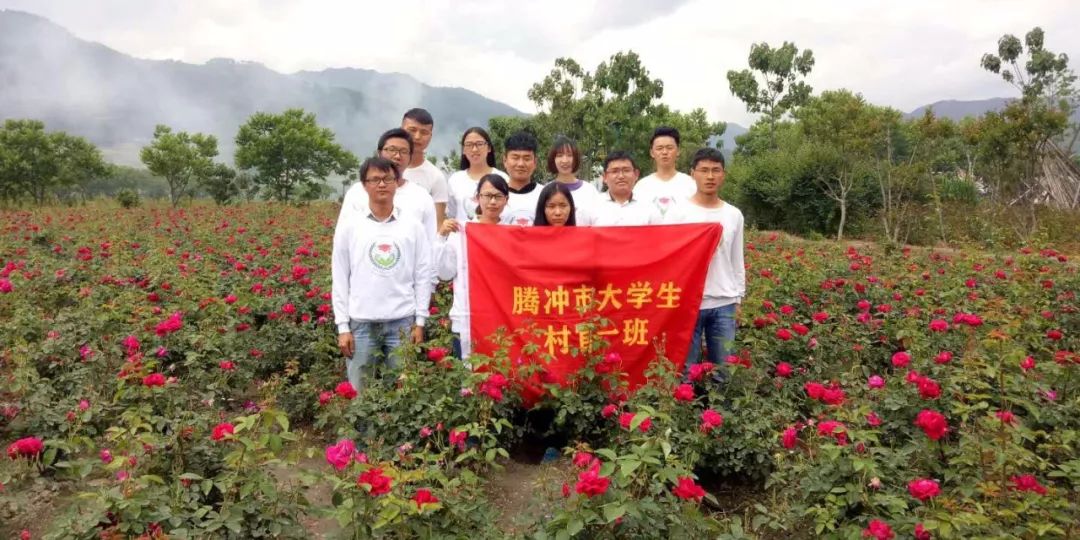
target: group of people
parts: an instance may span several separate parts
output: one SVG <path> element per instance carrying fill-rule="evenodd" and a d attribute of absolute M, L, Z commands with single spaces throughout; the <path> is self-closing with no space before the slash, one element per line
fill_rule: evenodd
<path fill-rule="evenodd" d="M 718 196 L 725 179 L 725 158 L 719 150 L 705 146 L 692 155 L 689 175 L 676 170 L 681 137 L 674 127 L 656 127 L 651 139 L 650 154 L 657 171 L 639 180 L 640 170 L 632 155 L 622 150 L 611 151 L 602 162 L 603 191 L 578 177 L 582 155 L 573 139 L 557 137 L 546 156 L 546 169 L 554 177 L 544 185 L 532 180 L 540 159 L 538 140 L 528 132 L 515 132 L 504 141 L 503 170 L 496 168 L 495 148 L 487 131 L 473 126 L 462 135 L 460 168 L 448 178 L 424 156 L 433 136 L 434 120 L 424 109 L 411 109 L 404 114 L 401 127 L 389 130 L 379 138 L 375 154 L 360 166 L 359 181 L 345 193 L 334 234 L 332 258 L 332 300 L 340 352 L 345 356 L 348 380 L 356 389 L 362 388 L 365 366 L 380 357 L 393 367 L 397 359 L 390 353 L 406 339 L 421 342 L 434 287 L 438 280 L 453 280 L 453 304 L 450 314 L 456 357 L 463 359 L 470 354 L 468 264 L 465 247 L 466 222 L 513 226 L 631 226 L 710 222 L 722 224 L 722 237 L 710 263 L 686 368 L 700 361 L 703 339 L 708 361 L 721 366 L 729 343 L 734 339 L 738 306 L 745 293 L 742 212 Z"/>

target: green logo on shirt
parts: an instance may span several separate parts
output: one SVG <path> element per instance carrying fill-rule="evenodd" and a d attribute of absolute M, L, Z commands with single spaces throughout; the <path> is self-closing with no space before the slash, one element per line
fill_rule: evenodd
<path fill-rule="evenodd" d="M 398 265 L 401 259 L 401 249 L 394 240 L 387 238 L 380 238 L 373 242 L 369 248 L 369 259 L 377 271 L 381 273 L 389 273 Z"/>

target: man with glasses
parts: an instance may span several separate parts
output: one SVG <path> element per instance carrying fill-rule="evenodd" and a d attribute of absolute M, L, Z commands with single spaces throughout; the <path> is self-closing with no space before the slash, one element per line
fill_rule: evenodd
<path fill-rule="evenodd" d="M 425 189 L 431 196 L 434 202 L 437 223 L 441 224 L 446 217 L 446 209 L 449 198 L 448 182 L 444 173 L 432 163 L 426 159 L 426 151 L 432 139 L 434 121 L 432 116 L 427 110 L 420 108 L 412 108 L 403 115 L 401 128 L 409 134 L 413 142 L 413 150 L 408 166 L 403 172 L 403 176 L 409 181 Z"/>
<path fill-rule="evenodd" d="M 429 243 L 433 244 L 437 233 L 435 206 L 433 199 L 425 189 L 399 175 L 397 188 L 394 199 L 394 205 L 401 210 L 403 215 L 420 222 L 428 234 Z M 396 128 L 386 132 L 379 138 L 377 148 L 379 156 L 390 161 L 402 172 L 407 168 L 413 149 L 411 138 L 404 129 Z M 367 203 L 367 191 L 358 185 L 354 185 L 345 194 L 338 220 L 339 225 L 346 212 L 365 212 Z"/>
<path fill-rule="evenodd" d="M 678 130 L 671 127 L 662 126 L 655 129 L 651 140 L 650 155 L 654 161 L 656 171 L 642 179 L 637 183 L 634 189 L 635 198 L 653 204 L 660 212 L 662 216 L 694 194 L 696 190 L 695 181 L 689 176 L 676 170 L 679 153 L 680 136 Z"/>
<path fill-rule="evenodd" d="M 628 226 L 661 224 L 663 219 L 658 209 L 653 205 L 635 198 L 633 191 L 640 172 L 632 157 L 626 151 L 612 151 L 603 161 L 603 180 L 607 188 L 607 196 L 601 194 L 594 212 L 593 226 Z"/>
<path fill-rule="evenodd" d="M 375 361 L 383 360 L 391 367 L 397 366 L 397 359 L 392 352 L 406 337 L 416 344 L 423 340 L 423 329 L 429 310 L 434 271 L 431 240 L 418 221 L 406 217 L 394 201 L 399 188 L 400 170 L 388 158 L 368 158 L 361 166 L 359 184 L 366 194 L 363 211 L 343 213 L 335 230 L 332 254 L 332 302 L 340 352 L 346 359 L 346 371 L 349 382 L 358 390 L 363 387 L 364 367 Z"/>
<path fill-rule="evenodd" d="M 691 170 L 696 190 L 693 196 L 669 212 L 665 217 L 665 223 L 719 223 L 722 227 L 721 240 L 709 265 L 697 323 L 686 362 L 687 374 L 692 365 L 699 362 L 703 334 L 708 360 L 718 366 L 713 377 L 720 383 L 725 377 L 724 362 L 735 338 L 739 306 L 746 289 L 743 239 L 744 219 L 740 210 L 719 197 L 725 178 L 725 162 L 723 154 L 718 149 L 706 147 L 698 150 L 692 158 Z"/>

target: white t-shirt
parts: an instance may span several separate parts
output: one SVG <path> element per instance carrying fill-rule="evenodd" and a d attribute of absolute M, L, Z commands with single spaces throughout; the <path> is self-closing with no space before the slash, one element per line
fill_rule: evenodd
<path fill-rule="evenodd" d="M 501 223 L 510 225 L 527 226 L 533 225 L 540 193 L 543 188 L 535 182 L 531 182 L 520 192 L 515 192 L 511 187 L 508 202 L 501 215 Z"/>
<path fill-rule="evenodd" d="M 471 343 L 468 278 L 468 259 L 466 251 L 466 240 L 465 233 L 468 227 L 462 224 L 461 232 L 452 232 L 445 238 L 440 236 L 437 241 L 435 265 L 438 277 L 443 280 L 453 280 L 453 303 L 449 314 L 452 325 L 452 330 L 460 335 L 463 358 L 467 358 L 471 352 Z"/>
<path fill-rule="evenodd" d="M 595 210 L 598 202 L 602 196 L 592 184 L 578 180 L 581 184 L 578 188 L 571 191 L 575 206 L 575 221 L 577 226 L 591 226 L 595 219 Z"/>
<path fill-rule="evenodd" d="M 434 202 L 426 190 L 412 182 L 406 182 L 403 186 L 399 186 L 394 197 L 394 206 L 401 211 L 402 215 L 420 222 L 428 236 L 428 245 L 434 245 L 437 229 Z M 365 215 L 370 211 L 368 195 L 362 184 L 358 182 L 351 186 L 345 194 L 337 224 L 341 225 L 343 217 L 349 214 L 361 214 Z"/>
<path fill-rule="evenodd" d="M 741 302 L 741 298 L 745 295 L 745 272 L 743 246 L 744 219 L 740 210 L 725 201 L 719 208 L 704 208 L 688 200 L 671 210 L 664 216 L 664 223 L 674 224 L 683 223 L 721 223 L 723 231 L 720 243 L 711 260 L 707 274 L 701 308 L 709 309 Z"/>
<path fill-rule="evenodd" d="M 348 332 L 350 320 L 369 321 L 383 321 L 414 317 L 416 324 L 422 326 L 427 318 L 435 273 L 432 257 L 433 249 L 419 222 L 403 215 L 396 207 L 391 218 L 383 222 L 373 219 L 370 208 L 365 212 L 356 211 L 343 213 L 335 230 L 332 253 L 332 304 L 335 324 L 339 332 Z"/>
<path fill-rule="evenodd" d="M 688 175 L 677 171 L 675 176 L 668 180 L 661 180 L 653 173 L 638 181 L 633 190 L 634 198 L 655 205 L 663 217 L 674 207 L 680 205 L 687 199 L 695 194 L 697 189 L 695 181 Z"/>
<path fill-rule="evenodd" d="M 449 198 L 446 213 L 446 217 L 455 219 L 461 224 L 476 218 L 476 209 L 479 204 L 476 195 L 479 180 L 473 180 L 468 174 L 468 170 L 459 170 L 451 175 L 448 180 Z M 492 174 L 497 174 L 508 180 L 509 178 L 505 173 L 493 167 Z"/>
<path fill-rule="evenodd" d="M 653 205 L 639 200 L 631 196 L 630 200 L 625 203 L 620 203 L 613 200 L 608 193 L 600 194 L 594 210 L 593 226 L 634 226 L 663 224 L 663 218 L 657 208 Z"/>
<path fill-rule="evenodd" d="M 449 192 L 447 180 L 445 174 L 433 164 L 425 159 L 422 164 L 416 167 L 408 168 L 403 172 L 403 176 L 410 182 L 424 188 L 431 196 L 435 203 L 447 203 L 449 198 Z"/>

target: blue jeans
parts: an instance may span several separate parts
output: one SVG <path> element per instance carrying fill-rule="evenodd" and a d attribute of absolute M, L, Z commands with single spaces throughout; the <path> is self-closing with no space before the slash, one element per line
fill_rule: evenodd
<path fill-rule="evenodd" d="M 364 367 L 382 358 L 390 368 L 397 368 L 397 355 L 391 353 L 406 339 L 413 325 L 414 317 L 406 317 L 398 320 L 380 321 L 349 321 L 354 340 L 354 356 L 347 360 L 347 376 L 349 381 L 358 392 L 362 387 Z"/>
<path fill-rule="evenodd" d="M 736 323 L 735 318 L 737 303 L 724 306 L 700 310 L 686 361 L 685 371 L 687 375 L 691 366 L 701 361 L 701 355 L 702 335 L 704 334 L 707 360 L 716 365 L 714 372 L 714 378 L 721 383 L 725 377 L 726 369 L 725 361 L 730 352 L 736 333 Z"/>

